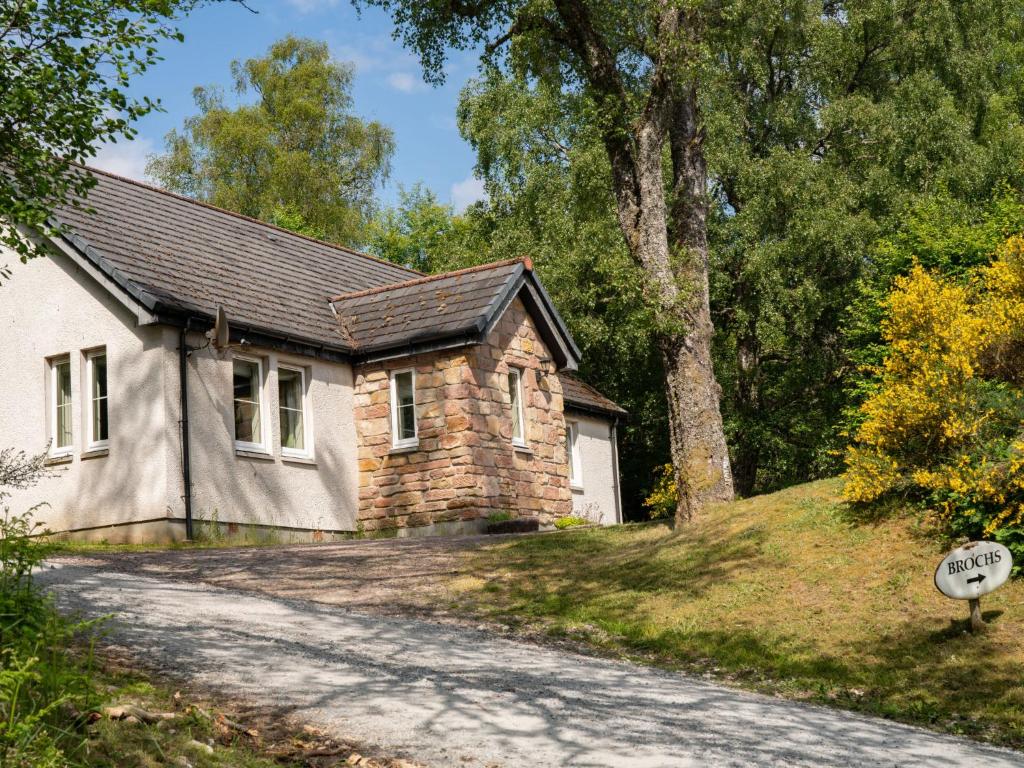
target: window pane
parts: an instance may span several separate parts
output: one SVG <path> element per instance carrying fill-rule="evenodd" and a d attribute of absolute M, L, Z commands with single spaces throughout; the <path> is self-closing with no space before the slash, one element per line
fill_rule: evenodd
<path fill-rule="evenodd" d="M 96 355 L 91 358 L 92 373 L 93 377 L 92 386 L 92 395 L 94 399 L 99 398 L 105 398 L 107 395 L 107 361 L 105 355 Z"/>
<path fill-rule="evenodd" d="M 523 430 L 521 408 L 520 376 L 518 371 L 513 370 L 508 373 L 509 392 L 510 392 L 512 416 L 512 433 L 513 439 L 519 440 L 523 440 Z"/>
<path fill-rule="evenodd" d="M 281 408 L 297 409 L 301 411 L 302 405 L 302 375 L 298 370 L 284 369 L 278 369 L 279 395 Z"/>
<path fill-rule="evenodd" d="M 576 469 L 576 425 L 573 423 L 569 423 L 567 433 L 569 452 L 569 475 L 570 481 L 575 481 Z"/>
<path fill-rule="evenodd" d="M 255 443 L 261 442 L 261 434 L 259 400 L 259 365 L 254 362 L 235 359 L 233 371 L 235 430 L 235 439 L 242 442 Z"/>
<path fill-rule="evenodd" d="M 90 358 L 90 370 L 91 378 L 90 387 L 92 399 L 91 405 L 93 422 L 91 426 L 90 441 L 95 442 L 103 441 L 108 439 L 107 377 L 107 360 L 105 355 L 98 355 Z"/>
<path fill-rule="evenodd" d="M 104 441 L 108 439 L 108 402 L 106 397 L 102 399 L 94 402 L 93 411 L 94 424 L 93 425 L 93 441 Z"/>
<path fill-rule="evenodd" d="M 72 442 L 72 398 L 70 361 L 66 361 L 55 364 L 55 394 L 56 399 L 55 447 L 60 448 L 69 447 Z"/>
<path fill-rule="evenodd" d="M 398 439 L 403 440 L 416 439 L 416 421 L 414 389 L 412 372 L 404 372 L 395 375 L 395 386 L 397 405 Z"/>
<path fill-rule="evenodd" d="M 281 437 L 281 445 L 285 448 L 300 450 L 304 449 L 302 373 L 298 371 L 287 369 L 278 369 L 279 395 L 279 406 Z"/>

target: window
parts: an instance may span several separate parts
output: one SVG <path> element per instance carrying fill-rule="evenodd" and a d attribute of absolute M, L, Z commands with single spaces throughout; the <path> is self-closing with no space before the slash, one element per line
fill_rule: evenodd
<path fill-rule="evenodd" d="M 305 375 L 303 369 L 278 366 L 279 411 L 281 452 L 287 456 L 307 456 L 308 452 L 306 444 L 307 432 L 305 413 Z"/>
<path fill-rule="evenodd" d="M 87 405 L 87 445 L 89 449 L 101 448 L 107 446 L 109 435 L 108 390 L 107 377 L 107 357 L 104 349 L 96 352 L 88 353 L 86 357 L 86 378 L 88 390 Z"/>
<path fill-rule="evenodd" d="M 524 433 L 525 418 L 524 414 L 522 384 L 522 372 L 518 369 L 510 368 L 508 375 L 508 386 L 510 395 L 512 422 L 512 440 L 514 444 L 522 446 L 526 445 Z"/>
<path fill-rule="evenodd" d="M 59 455 L 72 453 L 72 396 L 70 359 L 65 357 L 50 361 L 51 382 L 50 386 L 51 418 L 50 450 L 52 454 Z"/>
<path fill-rule="evenodd" d="M 570 487 L 582 489 L 582 471 L 579 438 L 578 423 L 569 421 L 566 425 L 567 427 L 567 433 L 569 468 Z"/>
<path fill-rule="evenodd" d="M 233 360 L 233 387 L 235 438 L 236 448 L 264 451 L 260 393 L 262 380 L 262 366 L 261 361 L 237 358 Z"/>
<path fill-rule="evenodd" d="M 391 373 L 391 406 L 393 446 L 398 448 L 418 445 L 415 399 L 415 374 L 413 370 L 404 370 Z"/>

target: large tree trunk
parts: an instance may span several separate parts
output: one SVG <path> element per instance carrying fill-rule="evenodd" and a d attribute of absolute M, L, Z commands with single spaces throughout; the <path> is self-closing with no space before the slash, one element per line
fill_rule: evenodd
<path fill-rule="evenodd" d="M 685 113 L 685 125 L 676 126 L 679 110 L 665 111 L 666 121 L 649 120 L 638 127 L 630 164 L 610 153 L 616 180 L 628 180 L 632 188 L 617 187 L 618 214 L 632 254 L 646 274 L 648 290 L 657 310 L 657 340 L 665 368 L 671 452 L 679 494 L 676 521 L 688 520 L 707 503 L 733 499 L 733 483 L 720 409 L 720 389 L 715 378 L 711 358 L 712 321 L 710 312 L 708 267 L 706 169 L 695 115 L 692 110 Z M 672 131 L 690 135 L 677 158 L 673 140 L 673 162 L 676 172 L 671 212 L 666 201 L 663 168 L 663 152 L 669 121 Z"/>
<path fill-rule="evenodd" d="M 667 219 L 667 230 L 676 279 L 683 292 L 677 308 L 683 324 L 682 332 L 661 340 L 667 375 L 670 419 L 679 436 L 673 435 L 671 444 L 681 498 L 676 517 L 684 519 L 709 502 L 731 500 L 734 492 L 729 456 L 720 409 L 721 391 L 714 374 L 711 352 L 713 329 L 711 318 L 709 280 L 707 171 L 696 94 L 696 84 L 674 92 L 669 115 L 668 134 L 673 175 L 672 200 Z"/>
<path fill-rule="evenodd" d="M 665 365 L 671 451 L 679 494 L 676 521 L 688 520 L 708 502 L 732 499 L 733 483 L 719 405 L 720 393 L 711 364 L 712 327 L 709 302 L 706 168 L 696 102 L 696 88 L 682 81 L 687 55 L 699 42 L 700 18 L 685 16 L 679 3 L 662 2 L 652 45 L 653 70 L 648 98 L 639 116 L 631 116 L 631 94 L 622 80 L 615 55 L 595 28 L 589 6 L 581 0 L 553 0 L 562 23 L 561 40 L 579 57 L 587 82 L 604 114 L 603 138 L 611 166 L 618 219 L 631 255 L 645 272 L 647 290 L 657 312 L 657 340 Z M 666 200 L 663 164 L 666 139 L 670 141 L 673 170 L 671 214 Z"/>

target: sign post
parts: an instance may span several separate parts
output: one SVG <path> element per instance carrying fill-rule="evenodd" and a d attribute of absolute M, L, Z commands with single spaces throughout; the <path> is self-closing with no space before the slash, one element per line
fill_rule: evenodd
<path fill-rule="evenodd" d="M 993 591 L 1004 583 L 1010 575 L 1013 565 L 1011 552 L 1003 545 L 988 540 L 969 543 L 949 553 L 938 566 L 934 578 L 935 588 L 951 599 L 969 600 L 970 626 L 973 633 L 982 630 L 985 625 L 980 608 L 980 597 Z"/>

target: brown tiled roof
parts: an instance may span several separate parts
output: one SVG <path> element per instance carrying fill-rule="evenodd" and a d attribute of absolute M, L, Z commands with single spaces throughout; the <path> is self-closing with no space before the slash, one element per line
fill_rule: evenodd
<path fill-rule="evenodd" d="M 250 326 L 342 348 L 348 347 L 337 328 L 327 297 L 403 281 L 421 274 L 352 250 L 310 239 L 256 220 L 181 197 L 153 187 L 91 169 L 98 183 L 89 193 L 85 208 L 63 207 L 55 217 L 68 228 L 70 242 L 145 304 L 157 304 L 161 310 L 214 317 L 219 304 L 233 325 Z"/>
<path fill-rule="evenodd" d="M 627 411 L 600 393 L 597 389 L 568 373 L 562 372 L 558 375 L 562 385 L 563 395 L 567 408 L 576 407 L 583 410 L 614 416 L 621 416 L 626 415 Z"/>
<path fill-rule="evenodd" d="M 503 309 L 515 288 L 517 279 L 524 272 L 526 264 L 521 259 L 484 265 L 464 270 L 417 278 L 390 286 L 366 290 L 336 297 L 333 301 L 339 324 L 352 345 L 362 354 L 414 345 L 430 339 L 480 335 L 496 311 Z"/>

